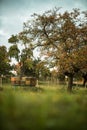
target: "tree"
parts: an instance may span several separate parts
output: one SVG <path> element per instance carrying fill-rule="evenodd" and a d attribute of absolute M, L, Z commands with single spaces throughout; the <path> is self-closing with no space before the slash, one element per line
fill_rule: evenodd
<path fill-rule="evenodd" d="M 80 12 L 80 10 L 79 9 L 75 9 L 71 12 L 65 11 L 64 13 L 60 13 L 58 8 L 55 8 L 55 9 L 47 11 L 41 15 L 37 14 L 32 15 L 33 19 L 32 20 L 25 23 L 24 24 L 24 30 L 22 31 L 26 32 L 27 36 L 26 34 L 27 39 L 31 39 L 31 42 L 34 43 L 34 48 L 39 47 L 41 51 L 41 54 L 45 56 L 48 61 L 49 61 L 57 68 L 59 73 L 67 75 L 69 80 L 68 81 L 68 91 L 70 92 L 72 91 L 73 79 L 74 75 L 80 71 L 82 71 L 82 65 L 83 67 L 87 66 L 87 61 L 86 63 L 87 58 L 84 58 L 84 53 L 81 52 L 81 50 L 84 50 L 87 46 L 87 12 Z M 82 60 L 80 56 L 80 51 L 82 56 Z M 81 60 L 81 65 L 80 63 Z M 84 18 L 84 22 L 83 20 Z M 85 65 L 84 63 L 85 61 Z"/>
<path fill-rule="evenodd" d="M 83 78 L 83 86 L 85 87 L 86 86 L 87 78 L 87 46 L 80 49 L 82 50 L 78 53 L 81 53 L 79 54 L 80 58 L 79 65 L 80 63 L 80 71 Z"/>
<path fill-rule="evenodd" d="M 46 62 L 42 61 L 39 59 L 38 59 L 34 61 L 35 72 L 36 76 L 38 79 L 47 80 L 48 77 L 50 77 L 50 71 L 46 64 Z"/>
<path fill-rule="evenodd" d="M 1 75 L 5 76 L 9 74 L 10 74 L 11 66 L 10 65 L 10 61 L 8 57 L 8 55 L 7 48 L 4 46 L 0 46 L 0 76 L 3 76 Z"/>
<path fill-rule="evenodd" d="M 87 13 L 86 12 L 82 12 L 85 14 L 85 19 L 82 20 L 86 21 L 86 22 L 83 22 L 81 30 L 82 42 L 83 42 L 82 46 L 83 45 L 80 52 L 80 56 L 82 56 L 80 58 L 81 62 L 80 60 L 81 69 L 81 73 L 84 80 L 83 81 L 83 86 L 85 86 L 87 81 L 87 17 Z M 82 60 L 81 61 L 81 59 L 82 59 Z"/>

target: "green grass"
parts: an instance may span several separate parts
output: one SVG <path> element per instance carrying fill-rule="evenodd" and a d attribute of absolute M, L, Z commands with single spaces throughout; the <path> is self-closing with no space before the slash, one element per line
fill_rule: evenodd
<path fill-rule="evenodd" d="M 28 88 L 30 87 L 25 88 L 21 87 L 13 87 L 10 85 L 3 85 L 3 91 L 0 91 L 0 130 L 74 130 L 78 129 L 85 130 L 87 129 L 87 89 L 84 88 L 74 89 L 73 94 L 71 94 L 67 93 L 66 88 L 63 86 L 58 86 L 52 85 L 51 87 L 42 85 L 37 88 L 32 88 L 34 87 Z"/>

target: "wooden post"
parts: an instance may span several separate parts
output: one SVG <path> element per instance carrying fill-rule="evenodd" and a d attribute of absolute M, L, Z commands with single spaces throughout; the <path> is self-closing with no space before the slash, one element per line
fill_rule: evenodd
<path fill-rule="evenodd" d="M 2 90 L 2 78 L 0 76 L 0 90 Z"/>
<path fill-rule="evenodd" d="M 38 82 L 38 78 L 36 81 L 36 87 L 40 86 L 39 85 Z"/>

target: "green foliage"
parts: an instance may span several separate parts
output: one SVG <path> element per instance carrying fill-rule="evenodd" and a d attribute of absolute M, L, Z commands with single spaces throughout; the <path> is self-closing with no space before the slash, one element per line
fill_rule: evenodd
<path fill-rule="evenodd" d="M 0 77 L 2 75 L 6 75 L 10 74 L 11 66 L 10 65 L 10 61 L 8 55 L 7 48 L 4 46 L 0 46 Z"/>
<path fill-rule="evenodd" d="M 15 44 L 19 41 L 17 35 L 12 35 L 8 40 L 9 43 Z"/>
<path fill-rule="evenodd" d="M 10 46 L 9 50 L 9 54 L 10 58 L 15 58 L 18 62 L 19 60 L 19 56 L 20 50 L 19 50 L 17 45 L 14 45 Z"/>

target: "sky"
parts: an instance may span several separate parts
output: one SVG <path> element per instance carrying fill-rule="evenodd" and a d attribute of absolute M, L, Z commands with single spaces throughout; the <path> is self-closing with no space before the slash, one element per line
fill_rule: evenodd
<path fill-rule="evenodd" d="M 23 23 L 30 19 L 30 16 L 34 13 L 39 13 L 37 14 L 45 12 L 47 10 L 52 9 L 56 6 L 57 7 L 62 7 L 62 10 L 60 11 L 65 10 L 63 11 L 68 10 L 72 10 L 74 8 L 78 8 L 82 10 L 87 10 L 87 0 L 0 0 L 0 46 L 3 45 L 4 45 L 8 48 L 10 47 L 10 43 L 8 43 L 8 40 L 13 33 L 14 35 L 22 31 L 23 25 Z"/>

